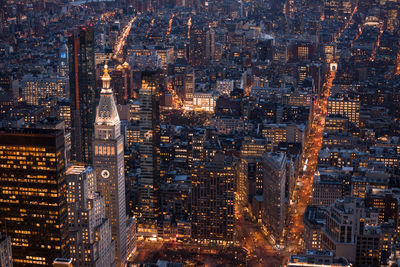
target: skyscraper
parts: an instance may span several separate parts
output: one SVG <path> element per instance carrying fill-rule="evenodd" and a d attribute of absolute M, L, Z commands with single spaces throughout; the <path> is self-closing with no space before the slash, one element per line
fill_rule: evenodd
<path fill-rule="evenodd" d="M 284 241 L 284 227 L 287 214 L 286 201 L 287 201 L 286 192 L 287 175 L 286 170 L 287 158 L 285 153 L 281 152 L 266 152 L 263 157 L 263 167 L 264 171 L 263 186 L 263 199 L 265 199 L 263 210 L 263 220 L 264 224 L 270 232 L 275 241 L 276 244 L 282 245 Z"/>
<path fill-rule="evenodd" d="M 159 206 L 159 198 L 158 193 L 159 187 L 160 149 L 159 151 L 160 135 L 159 112 L 157 73 L 152 71 L 143 73 L 142 85 L 139 92 L 140 108 L 140 123 L 139 121 L 141 143 L 140 144 L 140 166 L 141 170 L 139 178 L 139 203 L 138 230 L 139 234 L 146 235 L 157 235 L 157 222 Z"/>
<path fill-rule="evenodd" d="M 124 266 L 126 259 L 126 220 L 125 186 L 124 163 L 124 146 L 123 139 L 120 128 L 120 121 L 112 89 L 110 87 L 111 78 L 108 73 L 108 68 L 106 64 L 104 71 L 104 75 L 102 76 L 103 86 L 100 95 L 100 99 L 96 111 L 96 119 L 94 125 L 94 139 L 93 146 L 94 150 L 93 165 L 96 172 L 97 182 L 99 192 L 105 197 L 106 215 L 110 219 L 111 225 L 112 237 L 116 244 L 116 266 Z"/>
<path fill-rule="evenodd" d="M 1 232 L 6 233 L 11 237 L 14 266 L 50 266 L 55 258 L 69 256 L 66 192 L 64 144 L 64 134 L 62 130 L 40 129 L 1 129 L 0 134 L 0 186 L 2 190 L 0 194 L 0 226 Z"/>
<path fill-rule="evenodd" d="M 91 146 L 93 137 L 93 127 L 95 115 L 96 100 L 98 95 L 96 91 L 95 78 L 95 69 L 94 48 L 95 44 L 94 37 L 94 31 L 92 26 L 77 28 L 70 37 L 68 43 L 70 74 L 70 89 L 71 109 L 72 127 L 71 135 L 72 143 L 71 156 L 73 161 L 80 162 L 90 162 L 91 158 L 92 150 Z"/>
<path fill-rule="evenodd" d="M 194 66 L 200 66 L 205 64 L 206 63 L 207 55 L 207 32 L 205 29 L 198 26 L 196 26 L 191 28 L 190 35 L 189 56 L 190 63 Z"/>
<path fill-rule="evenodd" d="M 217 152 L 213 158 L 208 162 L 202 162 L 194 164 L 192 175 L 192 238 L 196 242 L 213 245 L 232 245 L 234 240 L 234 224 L 235 220 L 234 213 L 234 202 L 235 172 L 231 158 L 227 157 L 221 152 Z"/>
<path fill-rule="evenodd" d="M 70 255 L 73 260 L 74 266 L 87 266 L 106 267 L 115 266 L 115 245 L 111 233 L 110 220 L 106 218 L 104 198 L 97 191 L 95 172 L 92 167 L 87 167 L 75 165 L 69 167 L 66 172 L 67 186 L 68 219 L 70 243 Z"/>
<path fill-rule="evenodd" d="M 68 75 L 69 67 L 68 48 L 67 44 L 63 44 L 59 49 L 57 71 L 59 75 L 63 77 L 67 77 Z"/>

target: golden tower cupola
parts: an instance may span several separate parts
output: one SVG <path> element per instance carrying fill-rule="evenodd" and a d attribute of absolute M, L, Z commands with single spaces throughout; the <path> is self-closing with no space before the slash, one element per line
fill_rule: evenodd
<path fill-rule="evenodd" d="M 111 90 L 110 85 L 111 78 L 108 72 L 109 71 L 108 69 L 108 65 L 104 65 L 104 67 L 103 76 L 101 77 L 102 81 L 102 91 L 105 90 Z"/>

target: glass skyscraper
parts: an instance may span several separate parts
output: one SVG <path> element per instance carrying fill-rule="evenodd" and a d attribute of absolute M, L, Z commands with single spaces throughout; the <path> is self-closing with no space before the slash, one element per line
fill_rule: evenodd
<path fill-rule="evenodd" d="M 70 74 L 70 90 L 72 126 L 71 133 L 72 146 L 71 151 L 71 157 L 73 161 L 78 162 L 90 163 L 92 158 L 92 149 L 91 145 L 93 137 L 93 128 L 95 117 L 95 111 L 98 95 L 96 90 L 95 75 L 95 69 L 94 48 L 95 44 L 94 37 L 94 30 L 92 26 L 83 26 L 76 29 L 70 37 L 68 43 Z"/>

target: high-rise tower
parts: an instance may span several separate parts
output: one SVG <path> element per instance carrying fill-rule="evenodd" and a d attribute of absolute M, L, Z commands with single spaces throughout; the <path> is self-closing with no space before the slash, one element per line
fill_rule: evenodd
<path fill-rule="evenodd" d="M 222 152 L 218 151 L 210 161 L 204 161 L 194 164 L 191 171 L 192 177 L 192 194 L 191 198 L 192 214 L 192 237 L 195 241 L 203 244 L 218 245 L 232 245 L 234 241 L 234 236 L 235 222 L 234 211 L 235 199 L 234 195 L 235 181 L 234 177 L 235 172 L 231 158 L 225 156 Z"/>
<path fill-rule="evenodd" d="M 66 173 L 67 187 L 68 219 L 70 243 L 70 256 L 73 261 L 73 266 L 87 266 L 106 267 L 115 266 L 115 243 L 112 239 L 110 220 L 106 218 L 104 198 L 96 191 L 97 189 L 95 173 L 92 167 L 88 167 L 73 165 L 67 169 Z"/>
<path fill-rule="evenodd" d="M 95 115 L 96 101 L 97 95 L 95 81 L 95 71 L 94 48 L 95 44 L 93 26 L 77 28 L 70 37 L 68 43 L 69 61 L 71 112 L 72 125 L 71 138 L 72 143 L 71 156 L 73 161 L 89 163 L 91 159 L 92 149 L 91 145 L 93 137 L 93 126 Z"/>
<path fill-rule="evenodd" d="M 14 266 L 51 266 L 54 259 L 60 257 L 69 258 L 69 250 L 67 208 L 67 192 L 65 172 L 64 135 L 63 130 L 39 129 L 30 129 L 0 129 L 0 185 L 2 189 L 0 193 L 0 231 L 7 234 L 11 237 L 13 260 Z"/>
<path fill-rule="evenodd" d="M 58 74 L 63 77 L 67 77 L 68 76 L 69 66 L 68 52 L 68 48 L 67 44 L 63 44 L 60 48 L 59 50 L 57 70 Z"/>
<path fill-rule="evenodd" d="M 120 128 L 120 119 L 118 114 L 114 96 L 110 84 L 111 79 L 108 73 L 108 68 L 106 64 L 104 71 L 104 75 L 102 76 L 103 86 L 100 95 L 100 99 L 96 111 L 96 117 L 94 125 L 94 137 L 93 146 L 94 150 L 93 163 L 96 173 L 98 189 L 105 199 L 106 215 L 109 219 L 111 223 L 111 229 L 113 238 L 116 244 L 116 258 L 117 266 L 124 266 L 126 259 L 126 214 L 125 191 L 124 162 L 124 146 L 123 139 Z"/>
<path fill-rule="evenodd" d="M 140 144 L 140 166 L 141 170 L 139 178 L 139 194 L 138 235 L 157 235 L 157 224 L 159 208 L 159 183 L 160 153 L 159 147 L 160 139 L 159 109 L 158 94 L 158 71 L 147 71 L 143 73 L 142 84 L 139 94 L 140 106 L 140 123 L 139 121 L 141 143 Z"/>
<path fill-rule="evenodd" d="M 189 57 L 189 59 L 190 63 L 194 66 L 200 66 L 205 64 L 206 63 L 207 55 L 207 30 L 204 28 L 197 26 L 192 26 L 190 33 Z"/>

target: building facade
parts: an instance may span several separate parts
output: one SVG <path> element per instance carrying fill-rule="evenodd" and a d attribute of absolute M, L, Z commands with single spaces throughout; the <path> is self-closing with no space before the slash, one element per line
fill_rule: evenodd
<path fill-rule="evenodd" d="M 115 244 L 112 239 L 110 221 L 106 216 L 104 198 L 97 191 L 96 177 L 93 168 L 75 165 L 71 165 L 66 171 L 67 187 L 68 218 L 70 246 L 70 254 L 73 261 L 73 266 L 77 267 L 82 266 L 89 266 L 104 267 L 115 266 Z"/>
<path fill-rule="evenodd" d="M 231 160 L 221 152 L 217 152 L 212 160 L 208 162 L 204 162 L 194 165 L 192 173 L 192 239 L 196 242 L 208 245 L 231 245 L 234 241 L 234 224 L 235 220 L 234 213 L 234 206 L 235 172 Z"/>
<path fill-rule="evenodd" d="M 272 236 L 276 243 L 282 245 L 284 238 L 284 229 L 287 213 L 286 200 L 286 185 L 287 181 L 286 166 L 287 161 L 286 154 L 282 152 L 266 152 L 263 157 L 264 174 L 263 185 L 263 197 L 264 201 L 263 218 L 263 223 L 271 233 Z"/>
<path fill-rule="evenodd" d="M 200 66 L 205 64 L 206 63 L 206 59 L 207 35 L 207 31 L 204 29 L 200 27 L 192 27 L 190 31 L 190 36 L 189 55 L 189 59 L 190 63 L 194 66 Z"/>
<path fill-rule="evenodd" d="M 138 219 L 138 234 L 140 235 L 153 237 L 157 235 L 157 224 L 159 209 L 159 187 L 160 157 L 160 135 L 158 89 L 157 78 L 157 72 L 149 72 L 143 74 L 142 85 L 139 92 L 140 108 L 139 114 L 140 118 L 139 126 L 140 130 L 140 144 L 139 148 L 141 157 L 140 160 L 140 166 L 141 170 L 139 178 L 139 207 L 137 221 Z"/>
<path fill-rule="evenodd" d="M 14 266 L 36 266 L 51 265 L 54 259 L 58 257 L 69 257 L 69 251 L 67 208 L 66 200 L 67 190 L 65 172 L 65 159 L 64 134 L 62 130 L 38 129 L 28 129 L 8 130 L 0 130 L 0 185 L 3 190 L 0 195 L 0 226 L 2 232 L 7 232 L 11 238 L 12 249 Z"/>
<path fill-rule="evenodd" d="M 327 107 L 327 115 L 340 115 L 344 117 L 349 119 L 350 122 L 357 126 L 359 126 L 360 108 L 360 100 L 356 97 L 352 98 L 348 97 L 330 97 L 328 98 Z"/>
<path fill-rule="evenodd" d="M 92 152 L 93 126 L 95 118 L 96 99 L 99 95 L 96 91 L 95 75 L 94 46 L 95 42 L 94 37 L 94 30 L 92 26 L 82 27 L 75 30 L 69 38 L 68 44 L 69 58 L 69 78 L 70 88 L 71 110 L 72 129 L 71 133 L 72 141 L 72 150 L 71 156 L 74 161 L 79 162 L 84 162 L 89 163 L 92 158 Z"/>
<path fill-rule="evenodd" d="M 57 98 L 65 98 L 68 94 L 68 82 L 67 78 L 59 76 L 39 76 L 37 77 L 29 75 L 25 75 L 22 80 L 22 95 L 23 99 L 27 104 L 32 105 L 39 105 L 39 100 L 46 98 L 51 96 Z"/>
<path fill-rule="evenodd" d="M 126 228 L 126 223 L 127 219 L 126 214 L 125 189 L 124 152 L 124 145 L 123 138 L 120 127 L 120 121 L 114 96 L 110 84 L 111 78 L 108 73 L 107 64 L 104 69 L 104 74 L 102 77 L 103 84 L 96 112 L 96 118 L 94 126 L 94 137 L 93 146 L 94 150 L 93 165 L 96 172 L 97 182 L 97 187 L 99 191 L 105 199 L 105 210 L 107 218 L 110 220 L 112 235 L 114 241 L 116 245 L 116 251 L 115 255 L 117 267 L 124 266 L 126 259 L 126 241 L 127 237 Z"/>
<path fill-rule="evenodd" d="M 0 232 L 0 266 L 5 267 L 11 267 L 13 266 L 12 259 L 11 238 L 8 236 L 2 236 Z"/>

